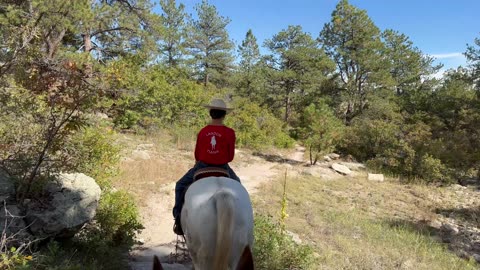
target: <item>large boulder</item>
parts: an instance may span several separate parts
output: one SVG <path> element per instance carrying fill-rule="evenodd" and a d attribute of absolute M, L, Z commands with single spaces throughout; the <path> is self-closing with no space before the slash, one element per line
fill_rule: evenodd
<path fill-rule="evenodd" d="M 352 172 L 349 168 L 344 165 L 336 163 L 333 163 L 331 166 L 332 169 L 341 174 L 346 175 L 350 175 Z"/>
<path fill-rule="evenodd" d="M 72 174 L 59 174 L 56 179 L 47 185 L 44 191 L 46 195 L 41 198 L 30 201 L 26 206 L 26 215 L 25 219 L 30 226 L 30 230 L 33 235 L 40 237 L 71 237 L 82 228 L 84 224 L 90 221 L 94 218 L 100 197 L 101 191 L 94 179 L 78 172 Z"/>

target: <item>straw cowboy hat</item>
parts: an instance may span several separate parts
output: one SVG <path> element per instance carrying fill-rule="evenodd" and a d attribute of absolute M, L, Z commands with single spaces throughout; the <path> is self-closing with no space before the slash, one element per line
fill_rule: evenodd
<path fill-rule="evenodd" d="M 213 99 L 210 104 L 207 105 L 207 104 L 203 106 L 209 109 L 213 109 L 222 110 L 229 112 L 229 111 L 233 110 L 233 108 L 227 107 L 226 103 L 221 99 Z"/>

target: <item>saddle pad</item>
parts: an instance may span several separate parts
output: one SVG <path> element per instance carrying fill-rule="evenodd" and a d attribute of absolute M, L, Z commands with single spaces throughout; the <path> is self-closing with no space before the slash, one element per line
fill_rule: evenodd
<path fill-rule="evenodd" d="M 213 176 L 220 177 L 230 177 L 228 170 L 222 168 L 214 167 L 205 167 L 207 168 L 203 168 L 196 171 L 194 175 L 194 181 L 200 180 L 200 179 Z"/>

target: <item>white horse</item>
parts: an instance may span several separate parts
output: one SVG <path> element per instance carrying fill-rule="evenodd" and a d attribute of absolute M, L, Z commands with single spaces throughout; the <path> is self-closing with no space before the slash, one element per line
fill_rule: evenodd
<path fill-rule="evenodd" d="M 199 270 L 247 270 L 254 269 L 251 250 L 253 246 L 253 212 L 249 195 L 245 188 L 238 182 L 225 177 L 210 177 L 194 182 L 189 188 L 185 196 L 185 201 L 181 215 L 182 227 L 186 237 L 187 246 L 193 261 L 194 269 Z M 153 270 L 163 269 L 155 256 Z"/>

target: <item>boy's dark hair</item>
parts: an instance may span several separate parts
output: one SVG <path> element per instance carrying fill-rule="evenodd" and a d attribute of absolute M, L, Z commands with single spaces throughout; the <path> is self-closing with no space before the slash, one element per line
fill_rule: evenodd
<path fill-rule="evenodd" d="M 226 111 L 224 110 L 215 109 L 211 109 L 209 112 L 211 117 L 213 118 L 211 119 L 219 119 L 223 118 L 226 114 Z"/>

